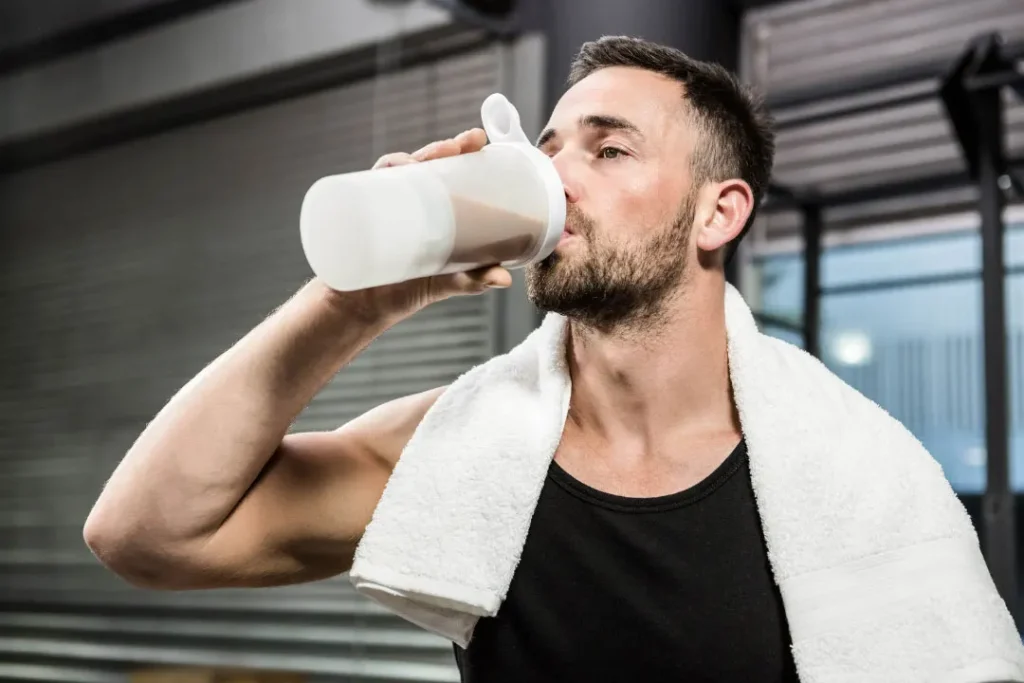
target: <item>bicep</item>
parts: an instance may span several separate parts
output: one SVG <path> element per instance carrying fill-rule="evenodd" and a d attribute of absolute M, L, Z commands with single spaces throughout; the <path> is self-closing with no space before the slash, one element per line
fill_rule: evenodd
<path fill-rule="evenodd" d="M 335 431 L 289 434 L 240 502 L 207 543 L 206 554 L 212 564 L 203 572 L 215 585 L 264 586 L 320 580 L 349 570 L 356 548 L 382 494 L 395 463 L 418 424 L 441 391 L 437 390 L 393 401 L 367 413 Z"/>
<path fill-rule="evenodd" d="M 355 549 L 371 517 L 390 474 L 386 460 L 355 444 L 343 432 L 294 434 L 287 437 L 246 494 L 205 545 L 203 555 L 210 563 L 201 573 L 215 586 L 267 586 L 318 580 L 344 572 L 350 567 Z"/>

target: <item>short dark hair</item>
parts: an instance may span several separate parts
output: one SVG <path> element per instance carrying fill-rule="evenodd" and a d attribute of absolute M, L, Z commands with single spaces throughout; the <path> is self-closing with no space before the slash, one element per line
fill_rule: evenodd
<path fill-rule="evenodd" d="M 572 63 L 568 81 L 570 87 L 600 69 L 617 66 L 640 68 L 672 78 L 683 85 L 684 98 L 701 133 L 691 162 L 695 188 L 709 182 L 740 178 L 749 184 L 753 193 L 754 207 L 741 233 L 729 247 L 727 256 L 731 257 L 737 245 L 753 223 L 757 208 L 768 188 L 774 157 L 775 141 L 774 122 L 761 96 L 721 65 L 697 60 L 676 49 L 642 39 L 623 36 L 607 36 L 583 45 Z"/>

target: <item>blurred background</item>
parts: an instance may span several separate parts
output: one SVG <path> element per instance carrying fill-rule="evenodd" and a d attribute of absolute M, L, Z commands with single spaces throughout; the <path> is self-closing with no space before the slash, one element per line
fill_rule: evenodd
<path fill-rule="evenodd" d="M 780 125 L 774 187 L 729 276 L 747 296 L 767 332 L 804 347 L 906 424 L 934 454 L 975 521 L 994 579 L 1017 611 L 1024 483 L 1024 114 L 1018 59 L 1024 55 L 1024 3 L 1019 0 L 463 0 L 3 0 L 0 15 L 0 680 L 86 682 L 171 680 L 161 670 L 191 667 L 172 680 L 213 681 L 216 669 L 286 670 L 288 681 L 456 681 L 450 644 L 409 626 L 353 593 L 345 577 L 294 588 L 173 594 L 131 589 L 101 568 L 82 543 L 81 526 L 103 483 L 144 425 L 181 385 L 294 292 L 310 274 L 300 249 L 296 219 L 304 192 L 319 176 L 365 168 L 386 151 L 407 151 L 478 124 L 480 102 L 501 90 L 519 107 L 527 133 L 535 136 L 561 91 L 571 57 L 583 41 L 605 34 L 631 34 L 659 41 L 736 70 L 765 93 Z M 382 401 L 442 384 L 524 338 L 540 319 L 525 300 L 520 279 L 512 290 L 445 302 L 397 326 L 344 370 L 298 420 L 295 429 L 331 429 Z"/>

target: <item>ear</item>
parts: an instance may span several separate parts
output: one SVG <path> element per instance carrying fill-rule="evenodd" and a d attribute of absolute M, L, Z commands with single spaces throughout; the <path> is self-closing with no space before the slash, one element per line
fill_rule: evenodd
<path fill-rule="evenodd" d="M 703 189 L 707 193 L 703 198 L 711 210 L 699 227 L 696 237 L 696 245 L 701 251 L 712 252 L 716 251 L 731 241 L 740 234 L 750 215 L 754 204 L 753 194 L 750 187 L 744 180 L 731 179 L 717 183 L 710 183 Z"/>

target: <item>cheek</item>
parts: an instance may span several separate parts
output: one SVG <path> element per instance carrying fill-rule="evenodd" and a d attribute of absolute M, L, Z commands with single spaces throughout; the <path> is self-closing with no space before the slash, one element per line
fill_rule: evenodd
<path fill-rule="evenodd" d="M 608 195 L 609 214 L 615 216 L 614 224 L 622 226 L 624 232 L 633 235 L 643 235 L 659 229 L 668 222 L 676 219 L 679 208 L 679 197 L 681 197 L 680 179 L 667 176 L 663 174 L 649 174 L 636 173 L 624 178 L 617 191 Z"/>

